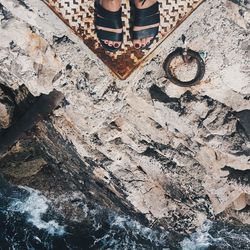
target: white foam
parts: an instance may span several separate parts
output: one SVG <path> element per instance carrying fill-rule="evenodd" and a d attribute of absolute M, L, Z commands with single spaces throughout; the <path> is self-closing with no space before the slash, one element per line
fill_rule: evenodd
<path fill-rule="evenodd" d="M 29 192 L 31 194 L 23 201 L 19 199 L 13 201 L 10 206 L 9 210 L 22 213 L 26 213 L 28 214 L 28 218 L 27 220 L 39 229 L 43 229 L 47 231 L 49 234 L 54 235 L 63 235 L 65 232 L 64 226 L 60 226 L 55 220 L 51 220 L 47 222 L 42 219 L 42 217 L 47 211 L 48 210 L 50 201 L 38 191 L 28 187 L 23 187 L 21 186 L 19 187 Z"/>
<path fill-rule="evenodd" d="M 185 238 L 181 243 L 182 250 L 203 250 L 207 249 L 210 245 L 216 241 L 220 241 L 222 239 L 218 238 L 216 239 L 212 237 L 209 233 L 209 229 L 211 228 L 212 224 L 212 222 L 210 221 L 206 221 L 202 226 L 201 228 L 197 229 L 197 231 L 196 232 L 192 234 L 190 238 Z"/>
<path fill-rule="evenodd" d="M 163 233 L 144 226 L 138 222 L 126 216 L 120 216 L 112 213 L 109 217 L 110 228 L 104 236 L 96 240 L 94 244 L 98 242 L 102 242 L 102 247 L 99 249 L 111 249 L 116 250 L 125 249 L 123 250 L 130 249 L 128 250 L 136 249 L 134 250 L 145 249 L 142 242 L 142 244 L 138 243 L 143 239 L 151 242 L 152 245 L 156 247 L 164 247 L 166 239 L 167 232 Z M 115 237 L 113 236 L 120 233 L 120 237 Z"/>

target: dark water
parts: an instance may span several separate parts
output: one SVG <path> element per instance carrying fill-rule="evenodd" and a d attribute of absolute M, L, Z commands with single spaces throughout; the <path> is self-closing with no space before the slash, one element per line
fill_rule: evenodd
<path fill-rule="evenodd" d="M 37 249 L 120 249 L 118 250 L 133 249 L 137 250 L 144 249 L 190 249 L 194 250 L 209 249 L 250 249 L 250 227 L 228 225 L 218 222 L 207 221 L 200 229 L 189 237 L 184 238 L 180 242 L 176 237 L 176 243 L 167 231 L 160 230 L 154 230 L 146 227 L 128 217 L 122 216 L 98 207 L 89 209 L 86 204 L 82 206 L 83 211 L 86 215 L 86 223 L 81 223 L 67 224 L 61 217 L 54 212 L 49 201 L 37 191 L 26 187 L 19 187 L 1 186 L 0 191 L 0 249 L 17 249 L 15 250 Z"/>
<path fill-rule="evenodd" d="M 181 243 L 182 249 L 189 250 L 222 249 L 229 250 L 233 249 L 242 250 L 250 250 L 250 226 L 237 226 L 230 224 L 226 224 L 218 221 L 214 222 L 210 221 L 206 221 L 201 228 L 200 228 L 193 234 L 189 238 L 185 238 Z"/>
<path fill-rule="evenodd" d="M 4 189 L 0 189 L 0 220 L 1 224 L 0 241 L 0 249 L 80 249 L 162 249 L 166 246 L 167 232 L 153 230 L 142 225 L 128 217 L 122 216 L 98 207 L 90 209 L 86 206 L 82 206 L 83 211 L 86 215 L 88 223 L 83 224 L 78 223 L 67 225 L 61 217 L 53 212 L 50 202 L 42 195 L 38 191 L 25 187 L 9 187 Z"/>

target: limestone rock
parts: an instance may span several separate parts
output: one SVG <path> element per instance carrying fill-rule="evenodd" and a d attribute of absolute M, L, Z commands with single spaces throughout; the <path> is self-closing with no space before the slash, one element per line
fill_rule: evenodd
<path fill-rule="evenodd" d="M 1 103 L 0 104 L 0 127 L 2 128 L 6 128 L 10 125 L 11 121 L 11 110 L 8 106 Z"/>
<path fill-rule="evenodd" d="M 245 193 L 242 193 L 233 203 L 234 209 L 239 210 L 241 210 L 245 208 L 247 204 L 247 198 Z"/>
<path fill-rule="evenodd" d="M 47 162 L 53 162 L 48 167 L 40 168 L 32 178 L 9 178 L 15 183 L 22 183 L 41 189 L 49 196 L 54 197 L 65 192 L 81 191 L 89 199 L 125 213 L 142 214 L 152 223 L 181 232 L 190 232 L 205 219 L 222 216 L 226 220 L 232 216 L 245 223 L 250 223 L 246 219 L 250 212 L 241 211 L 249 202 L 249 155 L 250 150 L 249 135 L 250 88 L 249 61 L 249 5 L 232 3 L 232 1 L 206 1 L 163 43 L 157 48 L 148 61 L 125 81 L 117 80 L 100 61 L 65 26 L 42 2 L 26 0 L 27 6 L 20 5 L 14 0 L 0 1 L 2 5 L 0 15 L 1 22 L 0 57 L 0 80 L 16 91 L 23 83 L 35 97 L 43 93 L 48 93 L 54 88 L 62 92 L 65 97 L 63 104 L 54 112 L 49 122 L 42 123 L 31 133 L 38 142 L 29 137 L 23 140 L 42 148 L 43 158 Z M 183 33 L 187 38 L 188 46 L 195 51 L 204 51 L 206 66 L 206 75 L 199 85 L 187 89 L 171 84 L 165 77 L 162 64 L 167 55 L 178 46 L 182 46 L 180 37 Z M 37 159 L 42 159 L 37 151 Z M 42 186 L 44 180 L 48 186 Z M 40 145 L 45 145 L 47 151 Z"/>
<path fill-rule="evenodd" d="M 13 101 L 10 96 L 6 95 L 0 87 L 0 130 L 9 127 L 12 121 L 13 114 L 14 110 L 14 105 Z"/>
<path fill-rule="evenodd" d="M 18 166 L 17 166 L 14 164 L 10 164 L 10 166 L 6 165 L 5 166 L 2 170 L 5 175 L 17 178 L 31 177 L 32 176 L 38 174 L 38 173 L 43 167 L 46 163 L 47 162 L 42 159 L 34 159 L 36 160 L 27 161 L 22 163 Z"/>

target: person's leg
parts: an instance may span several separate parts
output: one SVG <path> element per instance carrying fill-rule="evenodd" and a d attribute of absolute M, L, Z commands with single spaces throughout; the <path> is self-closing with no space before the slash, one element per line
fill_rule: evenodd
<path fill-rule="evenodd" d="M 121 0 L 97 0 L 102 7 L 107 10 L 113 12 L 115 12 L 119 10 L 121 6 Z M 108 31 L 116 33 L 121 33 L 122 31 L 122 29 L 115 29 L 104 27 L 101 26 L 101 24 L 96 26 L 97 29 L 100 30 Z M 121 44 L 121 42 L 117 41 L 104 40 L 103 38 L 104 43 L 111 47 L 118 48 Z M 101 17 L 103 16 L 98 15 Z"/>
<path fill-rule="evenodd" d="M 134 0 L 134 3 L 137 9 L 145 9 L 150 7 L 156 3 L 158 1 L 156 0 Z M 152 36 L 141 39 L 134 39 L 133 42 L 134 47 L 137 49 L 144 47 L 148 44 L 150 43 L 150 42 L 153 38 Z M 160 26 L 159 25 L 159 23 L 154 24 L 145 26 L 135 26 L 133 27 L 133 31 L 138 31 L 145 30 L 151 28 Z"/>

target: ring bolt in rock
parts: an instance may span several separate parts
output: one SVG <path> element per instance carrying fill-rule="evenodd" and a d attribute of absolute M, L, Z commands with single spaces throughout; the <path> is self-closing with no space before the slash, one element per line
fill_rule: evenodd
<path fill-rule="evenodd" d="M 166 76 L 169 80 L 175 84 L 180 86 L 187 87 L 192 86 L 197 84 L 201 81 L 204 76 L 205 72 L 205 64 L 199 53 L 190 49 L 187 49 L 179 47 L 176 50 L 169 54 L 164 62 L 163 67 L 165 71 L 166 75 Z M 177 78 L 171 66 L 171 64 L 177 57 L 182 57 L 183 61 L 187 64 L 191 63 L 195 60 L 197 67 L 197 71 L 195 77 L 191 80 L 187 81 L 183 81 Z"/>

